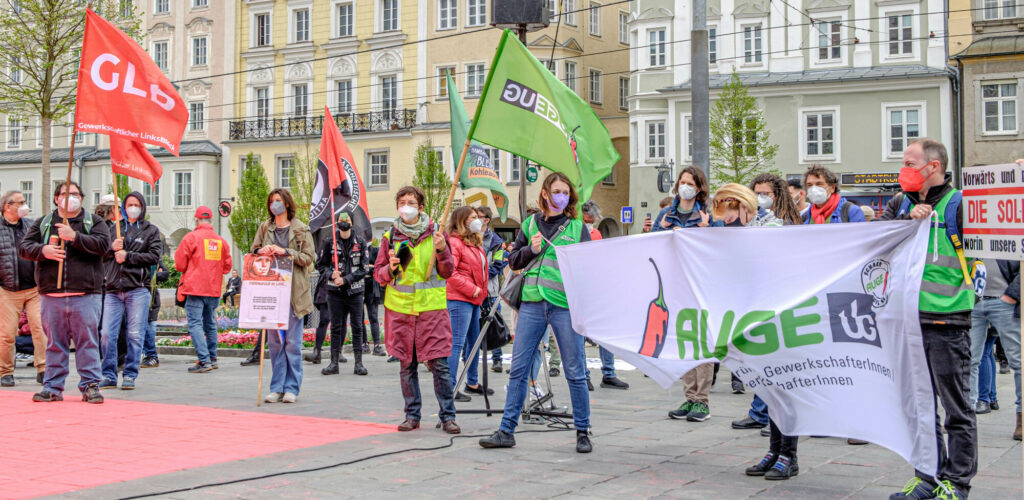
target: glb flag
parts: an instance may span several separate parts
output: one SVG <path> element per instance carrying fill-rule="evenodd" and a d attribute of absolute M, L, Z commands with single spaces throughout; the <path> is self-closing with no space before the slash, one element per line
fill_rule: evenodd
<path fill-rule="evenodd" d="M 501 221 L 505 222 L 507 218 L 508 199 L 500 178 L 491 163 L 490 157 L 485 149 L 477 141 L 471 141 L 458 182 L 462 189 L 478 188 L 490 190 Z M 466 112 L 460 95 L 450 74 L 447 74 L 447 87 L 450 106 L 452 151 L 456 159 L 461 158 L 462 151 L 465 146 L 467 130 L 471 123 Z"/>
<path fill-rule="evenodd" d="M 162 175 L 162 166 L 142 143 L 122 138 L 118 136 L 110 136 L 110 149 L 112 169 L 115 174 L 120 174 L 139 179 L 155 188 L 155 183 Z"/>
<path fill-rule="evenodd" d="M 78 78 L 74 131 L 104 134 L 163 147 L 176 156 L 179 155 L 180 143 L 189 115 L 182 99 L 168 79 L 145 50 L 123 32 L 88 8 Z"/>
<path fill-rule="evenodd" d="M 893 450 L 917 469 L 934 475 L 938 465 L 932 385 L 923 347 L 918 314 L 918 298 L 930 233 L 927 221 L 900 221 L 883 223 L 761 228 L 699 228 L 555 247 L 575 330 L 640 369 L 666 388 L 698 364 L 721 361 L 767 403 L 772 418 L 786 435 L 823 435 L 863 439 Z"/>
<path fill-rule="evenodd" d="M 293 259 L 289 256 L 261 255 L 249 253 L 244 256 L 241 295 L 238 320 L 240 328 L 267 329 L 287 329 L 291 310 L 291 294 L 293 266 Z"/>
<path fill-rule="evenodd" d="M 372 229 L 368 216 L 367 202 L 361 177 L 354 165 L 353 156 L 327 107 L 325 105 L 325 117 L 319 154 L 316 180 L 312 195 L 309 226 L 312 233 L 326 225 L 331 224 L 331 209 L 333 205 L 335 214 L 346 212 L 351 216 L 354 231 L 368 241 L 372 240 Z"/>
<path fill-rule="evenodd" d="M 531 160 L 550 170 L 563 173 L 576 185 L 581 204 L 589 199 L 594 186 L 611 173 L 620 156 L 614 148 L 607 129 L 590 106 L 573 91 L 567 87 L 528 51 L 510 30 L 505 30 L 501 39 L 483 90 L 470 132 L 473 139 Z"/>

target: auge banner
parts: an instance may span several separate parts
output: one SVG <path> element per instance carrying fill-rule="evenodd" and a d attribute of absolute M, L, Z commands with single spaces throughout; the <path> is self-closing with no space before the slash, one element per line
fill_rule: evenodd
<path fill-rule="evenodd" d="M 938 463 L 932 385 L 924 354 L 918 315 L 918 297 L 930 229 L 926 222 L 901 221 L 881 223 L 755 228 L 698 228 L 605 240 L 556 248 L 575 329 L 642 370 L 666 388 L 690 369 L 702 363 L 722 361 L 767 403 L 772 418 L 787 435 L 824 435 L 864 439 L 893 450 L 918 469 L 934 475 Z"/>

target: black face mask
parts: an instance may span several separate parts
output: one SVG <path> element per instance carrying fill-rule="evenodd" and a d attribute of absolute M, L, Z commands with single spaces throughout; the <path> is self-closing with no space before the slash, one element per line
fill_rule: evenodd
<path fill-rule="evenodd" d="M 351 230 L 352 227 L 351 223 L 346 222 L 342 222 L 337 224 L 338 229 L 341 231 L 346 231 Z"/>
<path fill-rule="evenodd" d="M 740 217 L 737 217 L 735 220 L 727 224 L 725 224 L 725 226 L 730 227 L 744 227 L 744 225 L 741 221 Z"/>

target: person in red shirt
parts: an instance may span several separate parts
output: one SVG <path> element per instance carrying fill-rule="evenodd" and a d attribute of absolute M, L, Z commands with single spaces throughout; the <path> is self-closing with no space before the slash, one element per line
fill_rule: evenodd
<path fill-rule="evenodd" d="M 600 386 L 603 388 L 625 390 L 629 388 L 629 384 L 617 378 L 614 366 L 614 355 L 603 347 L 599 347 L 599 354 L 602 365 L 601 371 L 603 376 Z M 590 200 L 582 205 L 582 219 L 588 229 L 592 241 L 602 240 L 602 236 L 599 230 L 595 227 L 595 223 L 601 219 L 601 213 L 598 205 L 594 200 Z M 590 378 L 590 372 L 588 368 L 586 372 L 588 388 L 592 391 L 593 387 Z"/>
<path fill-rule="evenodd" d="M 205 206 L 199 206 L 195 213 L 196 228 L 183 238 L 175 253 L 175 269 L 182 273 L 179 293 L 185 295 L 186 303 L 185 307 L 189 331 L 198 359 L 195 365 L 188 369 L 189 373 L 204 373 L 217 368 L 217 334 L 214 312 L 218 305 L 224 275 L 232 270 L 232 262 L 229 244 L 214 231 L 210 221 L 212 217 L 212 210 Z"/>

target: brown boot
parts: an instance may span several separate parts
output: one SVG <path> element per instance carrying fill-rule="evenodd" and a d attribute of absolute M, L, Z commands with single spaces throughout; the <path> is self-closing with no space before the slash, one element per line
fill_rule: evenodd
<path fill-rule="evenodd" d="M 1022 416 L 1021 412 L 1016 412 L 1016 426 L 1015 430 L 1013 434 L 1013 439 L 1018 441 L 1022 441 Z"/>
<path fill-rule="evenodd" d="M 420 424 L 418 420 L 413 420 L 407 418 L 397 427 L 398 431 L 405 432 L 411 431 L 419 428 Z"/>
<path fill-rule="evenodd" d="M 443 430 L 449 434 L 461 434 L 461 429 L 454 420 L 450 420 L 442 423 Z"/>

